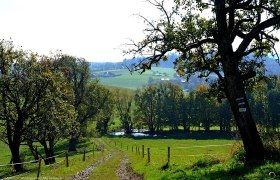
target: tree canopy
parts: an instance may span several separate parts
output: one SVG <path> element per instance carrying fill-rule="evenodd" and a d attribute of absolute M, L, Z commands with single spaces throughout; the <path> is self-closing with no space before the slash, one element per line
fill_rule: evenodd
<path fill-rule="evenodd" d="M 242 138 L 246 154 L 246 159 L 248 163 L 257 161 L 263 163 L 264 155 L 264 149 L 256 128 L 247 99 L 245 92 L 245 88 L 249 82 L 255 80 L 259 77 L 263 76 L 263 58 L 269 54 L 275 55 L 279 59 L 276 52 L 275 45 L 278 39 L 275 35 L 275 31 L 279 29 L 280 17 L 279 2 L 272 0 L 175 0 L 171 2 L 152 0 L 146 0 L 152 5 L 161 12 L 161 17 L 156 21 L 148 19 L 141 15 L 148 27 L 143 31 L 147 34 L 142 41 L 138 42 L 131 41 L 130 46 L 125 52 L 136 56 L 145 56 L 142 60 L 132 66 L 132 70 L 140 70 L 144 71 L 151 68 L 153 64 L 158 64 L 161 59 L 168 60 L 166 56 L 168 52 L 175 51 L 181 55 L 174 62 L 178 74 L 187 78 L 196 72 L 200 72 L 200 77 L 207 77 L 213 73 L 217 75 L 217 94 L 219 98 L 224 97 L 228 99 Z"/>

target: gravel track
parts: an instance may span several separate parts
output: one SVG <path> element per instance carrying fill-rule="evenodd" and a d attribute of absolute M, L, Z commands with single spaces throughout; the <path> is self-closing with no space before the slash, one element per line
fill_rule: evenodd
<path fill-rule="evenodd" d="M 127 155 L 125 155 L 124 159 L 121 160 L 120 166 L 116 172 L 117 177 L 121 180 L 142 180 L 144 179 L 142 175 L 136 174 L 135 174 L 133 170 L 130 166 L 129 159 Z M 83 180 L 88 179 L 91 177 L 93 170 L 99 166 L 103 163 L 109 160 L 113 155 L 111 151 L 107 156 L 100 160 L 94 163 L 88 167 L 84 170 L 79 172 L 74 176 L 73 176 L 68 179 L 75 180 Z M 107 143 L 98 138 L 97 140 L 102 143 L 106 145 Z"/>
<path fill-rule="evenodd" d="M 143 175 L 135 174 L 132 168 L 130 167 L 129 160 L 128 156 L 126 155 L 124 159 L 121 161 L 120 166 L 116 173 L 119 179 L 120 180 L 144 180 Z"/>
<path fill-rule="evenodd" d="M 92 171 L 100 165 L 108 160 L 112 157 L 112 154 L 111 153 L 102 159 L 96 162 L 88 167 L 84 170 L 79 172 L 74 176 L 69 179 L 73 180 L 82 180 L 87 179 L 92 175 Z"/>

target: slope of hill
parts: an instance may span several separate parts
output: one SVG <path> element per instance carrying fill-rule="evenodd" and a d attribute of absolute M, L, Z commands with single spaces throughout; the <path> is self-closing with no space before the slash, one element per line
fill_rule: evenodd
<path fill-rule="evenodd" d="M 139 62 L 142 58 L 130 59 L 126 59 L 122 62 L 112 63 L 114 62 L 99 63 L 91 62 L 90 65 L 91 70 L 91 74 L 93 78 L 98 78 L 102 84 L 109 86 L 118 87 L 122 87 L 132 89 L 136 89 L 148 84 L 161 81 L 171 81 L 176 83 L 182 86 L 186 91 L 190 91 L 195 89 L 198 84 L 205 83 L 204 79 L 197 78 L 197 74 L 190 78 L 189 82 L 186 82 L 186 80 L 177 76 L 175 71 L 173 61 L 179 56 L 171 53 L 168 58 L 170 59 L 167 62 L 161 61 L 159 67 L 153 66 L 151 71 L 147 71 L 140 75 L 138 72 L 130 73 L 127 67 L 129 67 L 131 64 Z M 266 75 L 280 75 L 280 66 L 273 58 L 266 57 L 265 60 Z"/>

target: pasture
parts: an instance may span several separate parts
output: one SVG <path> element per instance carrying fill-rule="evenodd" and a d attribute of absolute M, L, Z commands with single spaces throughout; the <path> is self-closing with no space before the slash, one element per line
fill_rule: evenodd
<path fill-rule="evenodd" d="M 171 169 L 176 168 L 190 168 L 196 163 L 201 160 L 207 160 L 214 161 L 218 164 L 219 163 L 223 163 L 229 160 L 231 156 L 231 148 L 233 144 L 237 142 L 237 141 L 230 139 L 207 139 L 205 138 L 191 139 L 158 137 L 142 138 L 113 137 L 104 139 L 112 146 L 114 146 L 118 149 L 121 150 L 129 155 L 132 168 L 139 174 L 144 174 L 145 179 L 159 179 L 163 178 L 169 174 Z M 169 166 L 167 166 L 168 158 L 168 147 L 170 147 L 170 159 Z M 150 162 L 148 162 L 148 155 L 147 148 L 149 148 L 150 154 Z M 144 144 L 144 159 L 143 156 L 142 147 Z"/>
<path fill-rule="evenodd" d="M 140 174 L 146 179 L 242 179 L 276 179 L 280 177 L 280 164 L 273 162 L 267 162 L 263 165 L 258 167 L 244 167 L 244 165 L 237 157 L 232 155 L 232 152 L 236 150 L 236 144 L 240 144 L 240 142 L 227 135 L 209 134 L 202 134 L 198 133 L 196 134 L 181 136 L 155 136 L 145 137 L 117 136 L 106 136 L 99 138 L 84 138 L 79 141 L 77 152 L 69 153 L 69 167 L 66 166 L 65 149 L 67 149 L 67 141 L 59 142 L 56 149 L 56 163 L 52 165 L 47 166 L 42 162 L 40 177 L 47 179 L 55 178 L 64 179 L 69 179 L 90 166 L 94 165 L 94 169 L 88 179 L 118 179 L 117 173 L 124 158 L 128 157 L 129 161 L 134 173 Z M 38 163 L 24 164 L 25 172 L 21 174 L 16 174 L 11 171 L 11 167 L 0 167 L 0 178 L 13 177 L 10 179 L 36 179 L 38 171 Z M 9 150 L 7 146 L 0 142 L 0 148 L 1 155 L 0 164 L 4 164 L 9 163 Z M 21 151 L 24 161 L 29 161 L 33 159 L 27 148 L 24 145 Z M 170 154 L 168 157 L 168 147 L 170 147 Z M 148 162 L 148 147 L 150 157 Z M 144 158 L 142 148 L 144 144 Z M 82 150 L 86 150 L 85 157 Z M 93 146 L 95 149 L 94 154 L 92 150 Z"/>
<path fill-rule="evenodd" d="M 169 78 L 173 78 L 174 73 L 175 73 L 174 69 L 170 68 L 165 68 L 153 67 L 151 71 L 147 71 L 142 74 L 140 74 L 137 72 L 135 72 L 131 74 L 127 69 L 109 70 L 109 72 L 111 72 L 115 74 L 119 74 L 121 76 L 111 77 L 100 77 L 99 79 L 101 84 L 108 86 L 119 87 L 131 89 L 137 89 L 142 87 L 147 84 L 150 77 L 154 79 L 155 80 L 159 80 L 162 78 L 159 76 L 152 76 L 154 72 L 165 73 L 167 74 Z M 96 71 L 98 72 L 93 72 L 99 75 L 107 71 Z"/>

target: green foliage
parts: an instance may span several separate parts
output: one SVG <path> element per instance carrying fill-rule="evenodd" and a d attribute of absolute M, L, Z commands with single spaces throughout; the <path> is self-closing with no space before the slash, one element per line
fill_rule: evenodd
<path fill-rule="evenodd" d="M 164 126 L 170 126 L 174 130 L 178 130 L 178 127 L 181 123 L 182 117 L 183 119 L 181 104 L 182 106 L 183 101 L 181 101 L 184 97 L 183 91 L 181 87 L 175 84 L 169 82 L 167 83 L 163 83 L 151 84 L 137 91 L 135 97 L 135 102 L 136 108 L 134 113 L 137 114 L 137 118 L 141 123 L 143 125 L 147 126 L 151 133 L 156 132 L 162 131 Z"/>
<path fill-rule="evenodd" d="M 279 162 L 280 160 L 280 134 L 274 131 L 261 131 L 261 138 L 262 138 L 265 150 L 265 154 L 266 160 L 270 161 L 274 161 Z"/>
<path fill-rule="evenodd" d="M 216 158 L 210 157 L 211 156 L 207 157 L 207 156 L 205 157 L 201 159 L 200 159 L 192 165 L 192 169 L 194 170 L 198 168 L 204 168 L 212 166 L 215 164 L 221 163 L 220 162 L 220 160 Z"/>
<path fill-rule="evenodd" d="M 133 100 L 133 96 L 129 95 L 129 93 L 128 92 L 123 90 L 124 91 L 117 91 L 115 92 L 116 102 L 115 100 L 116 109 L 117 113 L 120 118 L 122 125 L 123 130 L 124 128 L 125 133 L 131 133 L 133 128 L 133 122 L 132 111 L 133 111 L 132 107 Z"/>

